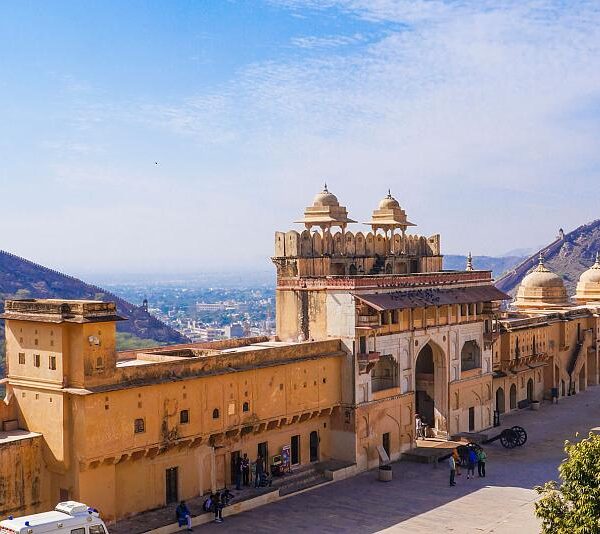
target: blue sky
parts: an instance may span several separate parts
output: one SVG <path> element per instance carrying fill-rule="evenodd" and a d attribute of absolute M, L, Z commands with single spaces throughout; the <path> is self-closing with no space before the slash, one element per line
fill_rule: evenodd
<path fill-rule="evenodd" d="M 206 1 L 3 2 L 0 6 L 0 186 L 3 212 L 0 248 L 70 272 L 193 272 L 207 270 L 268 269 L 275 229 L 289 230 L 326 179 L 354 219 L 365 221 L 389 186 L 421 234 L 441 233 L 443 252 L 493 254 L 550 241 L 560 226 L 569 229 L 600 216 L 600 7 L 597 2 L 505 1 L 332 0 Z"/>

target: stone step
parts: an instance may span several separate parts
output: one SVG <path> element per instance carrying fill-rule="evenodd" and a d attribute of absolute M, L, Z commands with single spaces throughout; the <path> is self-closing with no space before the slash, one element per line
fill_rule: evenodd
<path fill-rule="evenodd" d="M 296 480 L 288 484 L 285 484 L 280 487 L 279 492 L 281 496 L 288 495 L 312 487 L 317 486 L 324 483 L 330 480 L 324 475 L 320 473 L 315 473 L 310 476 L 304 477 Z"/>

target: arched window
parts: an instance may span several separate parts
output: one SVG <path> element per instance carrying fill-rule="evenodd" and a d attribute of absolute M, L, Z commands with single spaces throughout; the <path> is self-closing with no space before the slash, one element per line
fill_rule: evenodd
<path fill-rule="evenodd" d="M 243 412 L 248 412 L 249 410 L 249 404 L 248 402 L 244 402 L 243 405 Z"/>
<path fill-rule="evenodd" d="M 461 353 L 461 371 L 467 371 L 472 369 L 481 368 L 481 351 L 479 347 L 475 341 L 467 341 L 463 346 Z"/>
<path fill-rule="evenodd" d="M 212 415 L 213 419 L 219 419 L 220 416 L 219 409 L 215 408 L 213 411 Z"/>
<path fill-rule="evenodd" d="M 510 388 L 510 408 L 511 410 L 516 409 L 517 405 L 517 396 L 516 385 L 512 384 Z"/>
<path fill-rule="evenodd" d="M 371 377 L 372 391 L 374 392 L 395 387 L 398 385 L 397 379 L 398 377 L 398 366 L 394 358 L 390 355 L 382 355 L 371 371 Z"/>

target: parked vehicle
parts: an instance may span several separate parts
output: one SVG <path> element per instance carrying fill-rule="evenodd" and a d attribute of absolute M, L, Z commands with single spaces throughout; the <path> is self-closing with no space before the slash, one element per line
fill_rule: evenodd
<path fill-rule="evenodd" d="M 66 501 L 58 504 L 53 511 L 15 518 L 10 517 L 5 520 L 0 521 L 0 534 L 49 534 L 53 533 L 68 534 L 109 534 L 104 522 L 100 518 L 98 511 L 82 503 L 74 501 Z"/>

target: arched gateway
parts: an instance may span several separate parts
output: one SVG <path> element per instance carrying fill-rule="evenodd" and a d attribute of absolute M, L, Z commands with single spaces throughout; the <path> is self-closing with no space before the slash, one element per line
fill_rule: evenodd
<path fill-rule="evenodd" d="M 415 368 L 415 379 L 416 411 L 436 436 L 447 434 L 447 417 L 448 381 L 446 360 L 443 350 L 437 345 L 431 341 L 420 350 L 417 358 Z"/>

